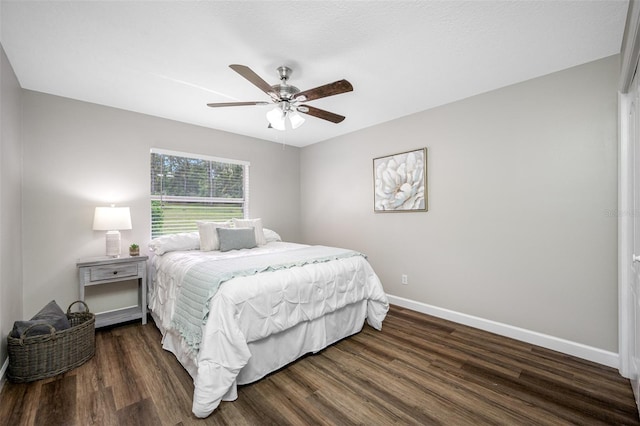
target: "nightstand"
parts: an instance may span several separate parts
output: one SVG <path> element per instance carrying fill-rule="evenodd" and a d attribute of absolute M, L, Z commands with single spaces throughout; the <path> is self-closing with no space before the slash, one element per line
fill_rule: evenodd
<path fill-rule="evenodd" d="M 99 285 L 105 285 L 116 282 L 137 279 L 139 285 L 138 292 L 138 306 L 100 313 L 96 313 L 95 327 L 97 328 L 132 320 L 141 319 L 144 325 L 147 321 L 147 262 L 148 256 L 130 256 L 114 258 L 105 256 L 79 259 L 77 265 L 79 272 L 80 300 L 85 300 L 85 287 Z"/>

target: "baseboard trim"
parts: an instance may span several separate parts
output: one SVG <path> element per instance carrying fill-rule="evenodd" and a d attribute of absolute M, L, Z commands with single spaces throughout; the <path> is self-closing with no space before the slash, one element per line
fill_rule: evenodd
<path fill-rule="evenodd" d="M 9 362 L 9 358 L 7 357 L 0 370 L 0 393 L 7 379 L 6 377 L 6 373 L 8 368 Z"/>
<path fill-rule="evenodd" d="M 586 345 L 525 329 L 477 317 L 392 295 L 387 295 L 390 303 L 412 310 L 448 320 L 532 344 L 614 368 L 619 369 L 619 354 L 607 351 Z"/>

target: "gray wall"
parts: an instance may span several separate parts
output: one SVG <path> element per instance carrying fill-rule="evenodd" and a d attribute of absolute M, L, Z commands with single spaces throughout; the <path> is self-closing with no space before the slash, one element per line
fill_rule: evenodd
<path fill-rule="evenodd" d="M 151 147 L 210 155 L 218 157 L 250 161 L 250 217 L 262 217 L 265 227 L 277 230 L 284 238 L 295 241 L 300 239 L 299 222 L 299 149 L 214 130 L 116 109 L 24 90 L 23 95 L 24 145 L 23 222 L 24 266 L 24 316 L 29 317 L 53 297 L 64 308 L 78 297 L 77 258 L 104 255 L 104 232 L 91 231 L 94 207 L 112 204 L 131 207 L 133 230 L 121 232 L 123 251 L 133 242 L 139 243 L 144 254 L 150 238 L 149 158 Z"/>
<path fill-rule="evenodd" d="M 581 343 L 617 353 L 617 102 L 618 56 L 614 56 L 409 116 L 302 149 L 300 159 L 301 181 L 301 226 L 304 242 L 350 247 L 366 253 L 389 294 Z M 429 211 L 425 213 L 373 213 L 373 158 L 427 146 Z M 401 274 L 408 274 L 409 285 L 400 285 Z"/>
<path fill-rule="evenodd" d="M 617 198 L 617 95 L 618 57 L 612 57 L 450 104 L 301 149 L 295 148 L 129 112 L 22 90 L 24 170 L 22 202 L 22 240 L 24 259 L 4 239 L 19 232 L 19 161 L 13 161 L 19 151 L 19 90 L 14 76 L 6 89 L 7 60 L 3 56 L 1 180 L 0 207 L 4 215 L 0 221 L 2 287 L 0 324 L 5 334 L 15 318 L 29 317 L 54 297 L 63 307 L 78 297 L 75 262 L 80 257 L 98 255 L 104 252 L 104 234 L 91 230 L 93 207 L 110 203 L 132 206 L 133 231 L 123 231 L 123 247 L 134 241 L 145 247 L 149 237 L 148 157 L 151 146 L 251 161 L 251 217 L 260 217 L 287 240 L 351 247 L 366 253 L 390 294 L 617 352 L 616 216 Z M 372 158 L 421 147 L 428 147 L 429 213 L 373 214 Z M 409 275 L 409 286 L 399 284 L 402 273 Z M 13 267 L 23 261 L 23 277 Z M 5 138 L 7 121 L 14 137 Z M 9 274 L 15 285 L 6 285 L 5 274 Z M 11 205 L 11 218 L 4 210 Z"/>
<path fill-rule="evenodd" d="M 6 337 L 11 329 L 14 321 L 22 318 L 22 310 L 23 289 L 22 279 L 21 194 L 22 159 L 21 136 L 21 91 L 18 81 L 1 45 L 0 46 L 0 331 L 0 368 L 7 359 Z"/>

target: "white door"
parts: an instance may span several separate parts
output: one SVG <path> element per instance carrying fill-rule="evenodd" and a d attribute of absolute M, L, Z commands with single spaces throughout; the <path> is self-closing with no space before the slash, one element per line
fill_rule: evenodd
<path fill-rule="evenodd" d="M 622 375 L 630 379 L 638 407 L 640 407 L 640 259 L 640 95 L 638 84 L 638 66 L 640 59 L 640 1 L 631 1 L 629 5 L 621 52 L 621 64 L 619 86 L 619 158 L 618 231 L 619 325 L 619 370 Z"/>
<path fill-rule="evenodd" d="M 640 300 L 638 297 L 638 291 L 640 284 L 640 262 L 636 256 L 640 255 L 640 219 L 634 214 L 630 214 L 633 225 L 633 237 L 632 241 L 634 257 L 632 264 L 632 270 L 631 285 L 629 289 L 629 300 L 631 307 L 631 318 L 632 324 L 628 339 L 628 346 L 631 351 L 630 357 L 631 381 L 637 404 L 638 404 L 640 392 L 640 382 L 638 373 L 640 370 L 640 339 L 637 338 L 637 330 L 640 330 L 639 324 L 640 318 Z M 640 171 L 638 154 L 640 153 L 640 149 L 638 149 L 640 142 L 640 138 L 638 134 L 638 112 L 637 103 L 638 99 L 637 84 L 633 84 L 633 92 L 629 93 L 633 96 L 629 109 L 629 123 L 630 143 L 632 163 L 632 176 L 633 212 L 639 211 L 640 205 Z"/>
<path fill-rule="evenodd" d="M 626 173 L 628 177 L 628 188 L 622 188 L 620 196 L 624 197 L 623 192 L 627 193 L 629 201 L 626 206 L 622 205 L 620 212 L 621 238 L 628 237 L 628 245 L 630 253 L 620 253 L 628 259 L 630 267 L 628 279 L 621 280 L 625 287 L 621 289 L 621 319 L 627 324 L 620 324 L 621 355 L 623 365 L 626 352 L 627 363 L 626 370 L 621 372 L 630 379 L 637 405 L 640 406 L 640 335 L 640 271 L 640 110 L 639 106 L 640 96 L 637 77 L 635 77 L 624 102 L 626 109 L 626 131 L 627 137 L 626 144 L 627 156 L 626 167 L 621 163 L 621 174 Z M 624 364 L 620 370 L 625 370 Z M 620 158 L 624 158 L 623 152 Z"/>

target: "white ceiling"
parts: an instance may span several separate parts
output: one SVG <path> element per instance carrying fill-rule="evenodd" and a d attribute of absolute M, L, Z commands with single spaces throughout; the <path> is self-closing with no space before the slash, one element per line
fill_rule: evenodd
<path fill-rule="evenodd" d="M 628 5 L 628 0 L 464 1 L 127 1 L 2 1 L 0 40 L 23 88 L 124 109 L 296 146 L 304 146 L 463 98 L 619 53 Z M 284 132 L 266 128 L 267 105 L 209 109 L 205 103 L 216 102 L 269 100 L 267 96 L 227 66 L 234 63 L 247 65 L 272 85 L 278 83 L 276 68 L 284 63 L 295 70 L 289 82 L 303 90 L 345 78 L 353 84 L 354 92 L 308 102 L 314 106 L 348 117 L 339 125 L 309 116 L 301 128 Z"/>

